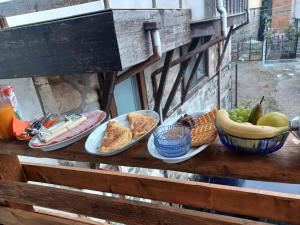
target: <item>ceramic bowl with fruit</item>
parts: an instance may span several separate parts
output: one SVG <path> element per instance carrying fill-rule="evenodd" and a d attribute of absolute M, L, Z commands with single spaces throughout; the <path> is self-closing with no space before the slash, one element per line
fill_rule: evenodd
<path fill-rule="evenodd" d="M 255 106 L 252 110 L 244 107 L 239 107 L 228 112 L 224 109 L 220 109 L 217 113 L 216 120 L 216 126 L 221 142 L 229 149 L 237 152 L 261 154 L 268 154 L 279 150 L 284 144 L 290 132 L 289 124 L 289 120 L 287 116 L 278 112 L 272 112 L 265 114 L 263 114 L 261 103 Z"/>

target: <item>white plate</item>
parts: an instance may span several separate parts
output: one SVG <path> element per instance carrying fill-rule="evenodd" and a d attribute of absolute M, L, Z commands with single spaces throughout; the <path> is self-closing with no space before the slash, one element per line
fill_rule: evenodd
<path fill-rule="evenodd" d="M 205 149 L 208 145 L 208 144 L 200 146 L 201 147 L 195 148 L 190 148 L 188 152 L 185 155 L 178 157 L 171 158 L 160 155 L 156 148 L 154 144 L 154 138 L 153 133 L 149 138 L 147 146 L 148 150 L 148 151 L 153 157 L 161 160 L 167 163 L 173 164 L 171 163 L 177 163 L 185 161 L 191 158 Z M 159 127 L 163 126 L 174 125 L 179 118 L 184 115 L 184 114 L 176 116 L 172 117 L 171 117 L 164 121 L 164 123 Z M 202 115 L 204 113 L 194 113 L 190 115 L 194 117 Z"/>
<path fill-rule="evenodd" d="M 33 137 L 29 143 L 29 147 L 34 149 L 38 149 L 44 151 L 52 151 L 65 147 L 74 143 L 87 136 L 97 128 L 106 117 L 106 113 L 104 111 L 98 110 L 94 110 L 98 112 L 100 117 L 98 122 L 95 125 L 81 133 L 74 136 L 61 142 L 56 143 L 48 145 L 41 146 L 37 147 L 38 146 L 34 146 L 33 147 L 32 142 L 39 138 L 37 136 Z"/>
<path fill-rule="evenodd" d="M 103 139 L 103 137 L 107 127 L 108 121 L 104 123 L 100 126 L 93 132 L 90 135 L 87 140 L 85 144 L 85 148 L 88 153 L 96 155 L 105 156 L 109 156 L 117 154 L 129 148 L 137 142 L 141 140 L 143 138 L 156 127 L 157 124 L 159 123 L 160 119 L 159 115 L 154 111 L 150 110 L 139 110 L 141 111 L 136 111 L 135 113 L 152 116 L 156 119 L 156 123 L 150 131 L 138 138 L 132 139 L 128 144 L 121 148 L 116 149 L 110 152 L 104 153 L 99 152 L 99 147 L 101 146 Z M 120 116 L 113 119 L 122 125 L 126 127 L 130 128 L 130 125 L 127 119 L 128 114 L 124 114 Z"/>

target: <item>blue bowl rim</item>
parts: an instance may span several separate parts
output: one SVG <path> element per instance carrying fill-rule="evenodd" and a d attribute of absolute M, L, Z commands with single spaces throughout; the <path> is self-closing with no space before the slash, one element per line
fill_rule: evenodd
<path fill-rule="evenodd" d="M 159 138 L 157 134 L 160 132 L 157 132 L 161 129 L 166 128 L 174 128 L 178 127 L 179 128 L 183 128 L 184 132 L 183 136 L 191 136 L 190 135 L 190 131 L 192 131 L 187 127 L 183 126 L 174 124 L 175 125 L 167 125 L 158 127 L 153 133 L 153 135 L 155 138 Z M 172 138 L 169 140 L 175 140 L 175 138 L 172 139 Z M 187 134 L 188 132 L 189 134 Z M 181 137 L 183 138 L 185 137 Z"/>
<path fill-rule="evenodd" d="M 232 137 L 241 139 L 246 140 L 269 140 L 274 139 L 281 136 L 288 135 L 290 132 L 290 130 L 288 130 L 276 136 L 269 138 L 262 138 L 258 139 L 260 138 L 255 139 L 238 137 L 239 136 L 232 135 L 226 132 L 218 126 L 217 122 L 215 120 L 215 126 L 219 134 L 220 131 Z"/>

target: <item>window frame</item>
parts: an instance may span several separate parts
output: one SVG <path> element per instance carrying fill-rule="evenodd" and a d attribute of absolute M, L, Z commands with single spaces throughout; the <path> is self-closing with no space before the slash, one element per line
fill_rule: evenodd
<path fill-rule="evenodd" d="M 144 71 L 142 71 L 140 72 L 129 78 L 129 79 L 131 78 L 136 79 L 137 83 L 138 90 L 138 96 L 140 103 L 141 109 L 148 109 L 148 98 L 147 94 L 146 83 L 145 78 Z M 116 102 L 114 94 L 112 98 L 112 103 L 111 107 L 110 114 L 112 118 L 119 116 Z"/>
<path fill-rule="evenodd" d="M 197 79 L 197 81 L 195 85 L 189 87 L 187 91 L 185 86 L 188 81 L 189 77 L 183 76 L 182 83 L 182 95 L 183 97 L 185 91 L 186 93 L 185 99 L 182 103 L 181 101 L 181 105 L 191 97 L 195 94 L 196 91 L 206 83 L 209 79 L 209 54 L 207 49 L 203 54 L 204 66 L 204 75 L 199 79 Z M 200 67 L 200 64 L 199 65 Z M 196 77 L 196 74 L 195 75 Z"/>

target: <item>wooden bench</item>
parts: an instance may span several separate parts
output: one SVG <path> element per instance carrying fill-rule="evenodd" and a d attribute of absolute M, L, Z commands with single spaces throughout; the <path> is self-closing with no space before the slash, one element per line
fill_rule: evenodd
<path fill-rule="evenodd" d="M 42 214 L 33 210 L 31 205 L 49 208 L 127 224 L 261 224 L 256 222 L 230 216 L 218 215 L 194 210 L 168 206 L 164 204 L 148 203 L 114 196 L 110 197 L 99 194 L 92 194 L 82 190 L 89 190 L 142 198 L 169 203 L 174 203 L 195 208 L 202 208 L 229 213 L 236 215 L 268 219 L 295 224 L 300 224 L 300 195 L 274 192 L 222 185 L 133 174 L 128 174 L 114 171 L 98 170 L 38 164 L 19 163 L 16 155 L 77 161 L 102 163 L 158 169 L 182 171 L 205 175 L 293 183 L 300 183 L 300 155 L 299 146 L 291 136 L 282 150 L 266 156 L 242 155 L 228 151 L 217 141 L 202 152 L 188 161 L 177 164 L 167 164 L 151 157 L 146 148 L 147 138 L 121 154 L 109 157 L 92 156 L 84 151 L 84 140 L 63 149 L 51 152 L 46 152 L 29 149 L 25 143 L 19 142 L 10 143 L 2 141 L 0 149 L 0 198 L 6 201 L 6 207 L 0 208 L 0 223 L 9 224 L 7 218 L 14 218 L 17 222 L 21 218 L 25 218 L 20 224 L 36 224 L 31 221 L 47 221 L 47 224 L 74 224 L 73 219 Z M 53 187 L 46 184 L 62 185 Z M 70 190 L 64 187 L 77 188 Z"/>

